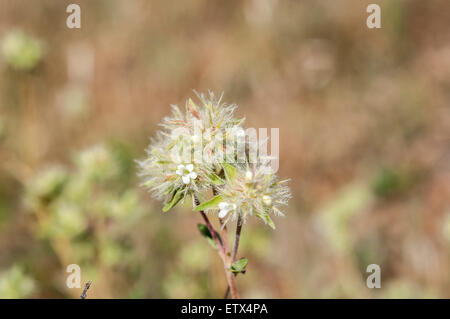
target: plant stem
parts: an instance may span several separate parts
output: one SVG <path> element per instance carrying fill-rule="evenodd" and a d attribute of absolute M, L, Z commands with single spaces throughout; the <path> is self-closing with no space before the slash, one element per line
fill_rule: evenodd
<path fill-rule="evenodd" d="M 200 213 L 202 216 L 207 226 L 207 227 L 211 234 L 217 245 L 219 250 L 219 254 L 220 254 L 223 261 L 225 262 L 226 253 L 224 248 L 222 244 L 217 236 L 216 232 L 213 227 L 208 218 L 204 212 L 205 211 L 200 211 Z"/>
<path fill-rule="evenodd" d="M 235 240 L 231 256 L 231 263 L 234 263 L 237 253 L 239 245 L 241 231 L 242 229 L 242 219 L 240 215 L 239 214 L 236 227 L 236 231 Z"/>
<path fill-rule="evenodd" d="M 231 259 L 227 255 L 226 251 L 223 245 L 217 236 L 216 232 L 213 227 L 209 220 L 204 211 L 199 211 L 205 221 L 206 225 L 218 247 L 219 254 L 222 260 L 224 265 L 224 269 L 227 281 L 230 288 L 231 295 L 233 299 L 238 299 L 239 296 L 236 285 L 235 277 L 230 268 L 231 266 Z M 197 197 L 194 197 L 195 203 L 198 206 L 200 203 Z"/>
<path fill-rule="evenodd" d="M 239 245 L 240 236 L 242 228 L 242 220 L 240 214 L 237 221 L 235 240 L 232 252 L 230 261 L 230 265 L 233 264 L 236 258 L 237 253 Z M 224 299 L 227 299 L 230 291 L 230 286 L 228 286 L 226 291 L 225 294 Z"/>
<path fill-rule="evenodd" d="M 227 227 L 224 223 L 223 219 L 219 218 L 219 220 L 221 228 L 221 233 L 223 245 L 226 257 L 230 257 L 230 255 L 228 249 L 228 238 Z M 216 196 L 217 194 L 217 190 L 213 185 L 212 190 L 213 196 Z"/>

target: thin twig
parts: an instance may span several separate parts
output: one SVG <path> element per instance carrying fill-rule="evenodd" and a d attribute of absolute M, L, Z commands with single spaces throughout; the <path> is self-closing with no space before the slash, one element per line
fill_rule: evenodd
<path fill-rule="evenodd" d="M 209 231 L 210 231 L 211 235 L 216 243 L 223 261 L 225 262 L 225 257 L 226 255 L 225 250 L 221 242 L 217 236 L 217 234 L 209 220 L 204 211 L 200 211 L 200 213 L 202 216 L 204 220 Z M 194 199 L 197 206 L 201 204 L 200 203 L 197 197 L 195 195 Z"/>
<path fill-rule="evenodd" d="M 86 299 L 87 295 L 87 291 L 90 287 L 92 282 L 90 281 L 88 281 L 85 285 L 84 289 L 80 297 L 82 299 Z"/>
<path fill-rule="evenodd" d="M 236 285 L 235 277 L 230 268 L 231 265 L 230 260 L 232 259 L 227 258 L 227 254 L 223 245 L 217 236 L 216 232 L 213 227 L 209 220 L 204 211 L 199 211 L 205 221 L 206 225 L 218 247 L 219 253 L 222 259 L 224 265 L 224 269 L 226 276 L 227 281 L 230 288 L 231 295 L 233 299 L 238 299 L 239 296 Z M 197 197 L 194 195 L 195 204 L 198 206 L 200 203 Z"/>
<path fill-rule="evenodd" d="M 236 258 L 237 253 L 239 245 L 241 231 L 242 229 L 242 220 L 240 215 L 239 214 L 236 227 L 236 231 L 235 240 L 231 256 L 231 260 L 230 264 L 233 264 Z M 230 286 L 228 286 L 224 296 L 224 299 L 227 299 L 230 292 Z"/>
<path fill-rule="evenodd" d="M 231 256 L 231 263 L 234 263 L 238 250 L 240 238 L 240 236 L 242 228 L 242 219 L 240 215 L 239 214 L 236 227 L 236 231 L 235 240 Z"/>

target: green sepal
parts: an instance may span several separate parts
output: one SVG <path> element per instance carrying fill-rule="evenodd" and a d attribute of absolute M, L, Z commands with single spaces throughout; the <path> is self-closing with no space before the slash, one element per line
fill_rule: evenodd
<path fill-rule="evenodd" d="M 162 209 L 163 212 L 167 212 L 168 211 L 178 204 L 181 199 L 182 199 L 183 195 L 181 189 L 178 189 L 173 192 L 171 200 L 166 203 Z"/>
<path fill-rule="evenodd" d="M 202 211 L 208 209 L 212 209 L 217 208 L 219 203 L 223 201 L 223 197 L 221 195 L 217 195 L 211 199 L 200 204 L 201 205 L 196 206 L 194 210 L 197 211 Z"/>

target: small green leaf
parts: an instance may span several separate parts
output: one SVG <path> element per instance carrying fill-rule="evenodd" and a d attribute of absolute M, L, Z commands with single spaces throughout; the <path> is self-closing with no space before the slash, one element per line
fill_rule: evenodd
<path fill-rule="evenodd" d="M 236 168 L 233 166 L 227 163 L 222 163 L 222 166 L 224 170 L 225 174 L 226 177 L 229 181 L 234 179 L 236 175 Z"/>
<path fill-rule="evenodd" d="M 267 212 L 263 214 L 257 214 L 257 218 L 258 217 L 261 219 L 273 229 L 276 229 L 275 223 L 273 221 L 270 217 L 268 213 Z"/>
<path fill-rule="evenodd" d="M 218 195 L 209 200 L 200 204 L 201 205 L 196 206 L 194 210 L 197 211 L 202 211 L 208 209 L 213 209 L 217 207 L 219 203 L 223 201 L 223 197 L 220 195 Z"/>
<path fill-rule="evenodd" d="M 242 258 L 232 264 L 230 268 L 232 272 L 236 274 L 239 273 L 244 272 L 246 267 L 248 263 L 248 259 L 246 258 Z"/>
<path fill-rule="evenodd" d="M 168 211 L 176 205 L 178 204 L 178 203 L 182 198 L 182 193 L 180 189 L 178 189 L 173 192 L 173 194 L 171 200 L 165 204 L 162 210 L 163 212 L 167 212 Z"/>
<path fill-rule="evenodd" d="M 276 229 L 275 223 L 273 221 L 268 215 L 265 215 L 265 218 L 264 218 L 267 223 L 272 229 Z"/>
<path fill-rule="evenodd" d="M 209 230 L 207 226 L 203 224 L 197 224 L 197 227 L 201 235 L 205 237 L 210 245 L 215 249 L 217 250 L 218 248 L 216 243 Z M 220 235 L 216 232 L 215 232 L 218 239 L 219 239 L 220 243 L 222 243 L 222 240 Z"/>
<path fill-rule="evenodd" d="M 225 183 L 223 179 L 222 179 L 214 173 L 210 173 L 208 176 L 213 184 L 218 185 L 223 185 Z"/>
<path fill-rule="evenodd" d="M 197 224 L 197 227 L 202 236 L 212 238 L 211 234 L 209 230 L 206 225 L 202 224 Z"/>

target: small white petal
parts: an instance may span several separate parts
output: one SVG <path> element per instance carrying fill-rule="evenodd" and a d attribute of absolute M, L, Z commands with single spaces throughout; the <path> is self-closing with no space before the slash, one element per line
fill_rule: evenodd
<path fill-rule="evenodd" d="M 245 136 L 245 133 L 243 129 L 239 127 L 235 126 L 233 128 L 236 136 L 239 137 Z"/>
<path fill-rule="evenodd" d="M 187 166 L 186 164 L 186 169 L 190 172 L 192 172 L 194 168 L 194 165 L 192 164 L 188 164 Z"/>
<path fill-rule="evenodd" d="M 188 184 L 190 183 L 190 179 L 189 175 L 184 175 L 183 177 L 182 175 L 182 180 L 184 184 Z"/>
<path fill-rule="evenodd" d="M 196 179 L 197 178 L 197 174 L 195 172 L 191 172 L 189 175 L 191 179 Z"/>
<path fill-rule="evenodd" d="M 226 202 L 220 202 L 219 205 L 218 205 L 220 209 L 223 209 L 227 207 L 228 205 L 228 203 Z"/>
<path fill-rule="evenodd" d="M 267 205 L 268 206 L 270 206 L 272 203 L 272 198 L 270 196 L 266 195 L 265 194 L 262 198 L 263 203 Z"/>
<path fill-rule="evenodd" d="M 183 170 L 182 169 L 178 169 L 177 171 L 176 169 L 176 174 L 180 175 L 181 177 L 183 174 Z"/>
<path fill-rule="evenodd" d="M 220 210 L 218 216 L 220 217 L 218 218 L 223 218 L 228 214 L 229 210 L 225 209 L 221 209 L 223 210 Z"/>
<path fill-rule="evenodd" d="M 180 165 L 179 164 L 177 168 L 179 169 L 177 170 L 182 170 L 186 167 L 185 166 L 181 164 Z"/>
<path fill-rule="evenodd" d="M 237 205 L 235 204 L 234 205 L 233 203 L 232 208 L 234 211 L 237 207 Z"/>

